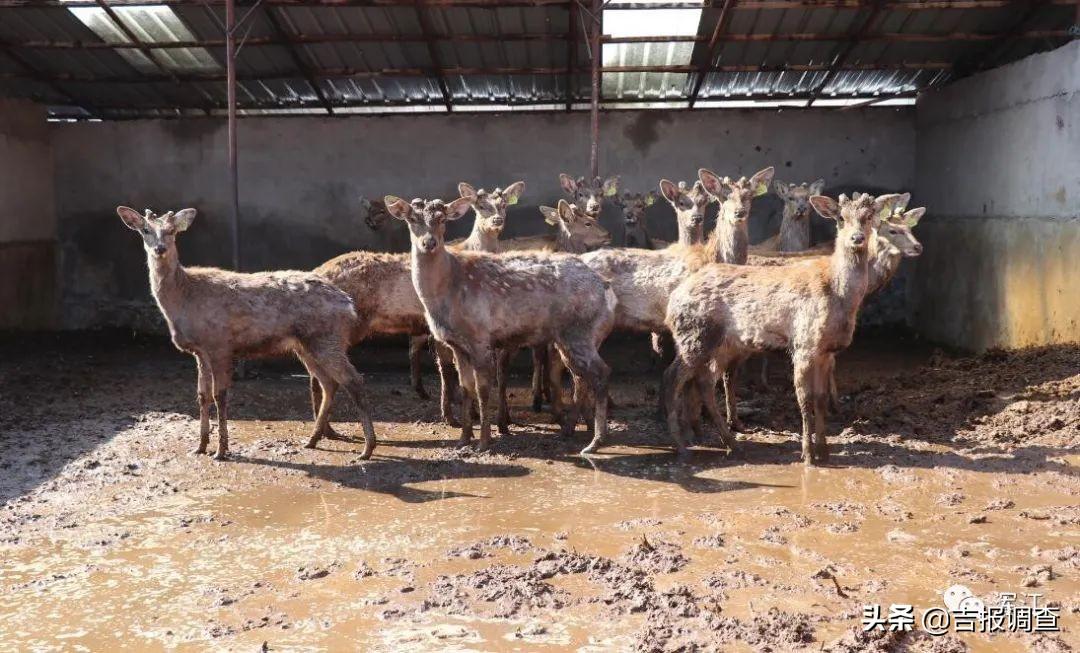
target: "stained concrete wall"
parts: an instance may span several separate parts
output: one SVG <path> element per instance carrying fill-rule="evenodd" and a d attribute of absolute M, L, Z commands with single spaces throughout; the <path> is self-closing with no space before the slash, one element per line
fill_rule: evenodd
<path fill-rule="evenodd" d="M 0 100 L 0 329 L 30 329 L 55 327 L 57 323 L 57 234 L 53 187 L 53 173 L 50 132 L 44 107 L 20 100 Z"/>
<path fill-rule="evenodd" d="M 356 217 L 360 195 L 452 196 L 460 179 L 489 188 L 522 179 L 528 184 L 523 201 L 509 213 L 506 236 L 544 231 L 536 206 L 558 200 L 557 172 L 583 173 L 587 166 L 588 115 L 519 113 L 511 115 L 415 116 L 330 119 L 242 119 L 239 134 L 243 264 L 245 269 L 310 268 L 335 255 L 355 248 L 407 250 L 408 242 L 403 226 L 395 222 L 375 234 Z M 188 264 L 228 265 L 229 255 L 224 126 L 218 120 L 59 124 L 54 127 L 57 208 L 63 252 L 64 326 L 74 328 L 104 325 L 141 325 L 155 322 L 141 248 L 113 212 L 117 204 L 164 209 L 194 206 L 200 211 L 191 231 L 181 237 L 181 258 Z M 659 177 L 693 179 L 701 165 L 729 175 L 751 174 L 766 165 L 776 165 L 778 178 L 799 182 L 825 177 L 829 192 L 909 189 L 914 182 L 914 118 L 911 109 L 868 109 L 842 112 L 834 110 L 790 111 L 613 112 L 602 115 L 602 172 L 621 174 L 624 188 L 639 191 L 655 188 Z M 771 195 L 755 204 L 752 239 L 759 241 L 778 230 L 780 201 Z M 675 236 L 674 219 L 666 204 L 658 203 L 650 217 L 654 231 L 667 240 Z M 621 238 L 618 209 L 606 209 L 604 222 Z M 469 229 L 470 218 L 454 226 L 461 234 Z M 823 238 L 828 236 L 828 225 L 818 224 Z"/>
<path fill-rule="evenodd" d="M 918 127 L 916 201 L 931 208 L 916 233 L 927 249 L 913 266 L 909 299 L 913 324 L 930 338 L 969 349 L 1080 342 L 1080 175 L 1080 41 L 968 78 L 920 97 L 917 107 Z"/>

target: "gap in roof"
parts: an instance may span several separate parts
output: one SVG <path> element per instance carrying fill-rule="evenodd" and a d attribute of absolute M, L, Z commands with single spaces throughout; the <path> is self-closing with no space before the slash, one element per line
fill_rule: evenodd
<path fill-rule="evenodd" d="M 170 7 L 159 5 L 142 6 L 111 6 L 112 10 L 128 29 L 143 42 L 178 42 L 199 40 Z M 156 59 L 171 70 L 179 72 L 208 72 L 221 70 L 220 66 L 206 48 L 184 48 L 160 49 L 155 51 Z M 132 42 L 101 7 L 69 7 L 68 11 L 106 43 L 129 43 Z M 154 74 L 158 72 L 157 66 L 140 50 L 132 48 L 117 49 L 117 53 L 141 73 Z M 73 0 L 60 0 L 65 4 Z"/>
<path fill-rule="evenodd" d="M 702 15 L 702 8 L 678 9 L 659 8 L 628 10 L 603 10 L 604 34 L 614 37 L 643 37 L 692 36 L 697 35 Z M 604 98 L 654 100 L 685 97 L 688 75 L 684 73 L 603 73 L 602 94 Z M 626 43 L 606 44 L 602 46 L 602 66 L 671 66 L 686 65 L 690 63 L 694 47 L 694 42 L 670 42 L 666 43 Z M 667 0 L 633 0 L 636 5 L 661 4 Z"/>

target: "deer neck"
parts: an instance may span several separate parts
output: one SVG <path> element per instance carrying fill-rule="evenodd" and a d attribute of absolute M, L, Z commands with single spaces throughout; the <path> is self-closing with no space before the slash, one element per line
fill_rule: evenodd
<path fill-rule="evenodd" d="M 723 210 L 721 206 L 721 213 L 718 217 L 715 233 L 714 251 L 715 255 L 715 261 L 720 263 L 745 264 L 748 257 L 748 226 L 745 220 L 737 222 L 726 220 L 723 214 Z"/>
<path fill-rule="evenodd" d="M 682 245 L 691 245 L 700 243 L 704 241 L 704 225 L 699 223 L 696 227 L 688 226 L 684 220 L 678 220 L 678 243 Z"/>
<path fill-rule="evenodd" d="M 645 247 L 643 248 L 652 249 L 652 242 L 644 225 L 639 223 L 632 227 L 626 227 L 624 231 L 624 243 L 628 246 Z"/>
<path fill-rule="evenodd" d="M 854 250 L 843 246 L 838 242 L 830 259 L 830 285 L 833 295 L 839 302 L 841 310 L 846 313 L 853 313 L 857 311 L 867 291 L 869 274 L 868 265 L 870 257 L 869 248 L 862 250 Z"/>
<path fill-rule="evenodd" d="M 796 216 L 796 210 L 793 205 L 785 203 L 782 216 L 782 221 L 780 229 L 779 250 L 787 252 L 800 251 L 810 248 L 810 227 L 808 215 L 799 220 Z"/>
<path fill-rule="evenodd" d="M 481 229 L 478 215 L 473 225 L 471 233 L 463 243 L 464 249 L 471 251 L 496 252 L 500 251 L 499 233 Z"/>
<path fill-rule="evenodd" d="M 873 239 L 870 255 L 868 286 L 867 294 L 872 293 L 880 289 L 890 281 L 897 271 L 903 254 L 899 250 L 881 237 Z"/>
<path fill-rule="evenodd" d="M 147 267 L 150 271 L 150 292 L 166 317 L 183 300 L 184 288 L 188 275 L 180 263 L 180 259 L 174 246 L 160 256 L 154 256 L 147 251 L 146 256 Z"/>
<path fill-rule="evenodd" d="M 414 245 L 411 249 L 411 275 L 415 288 L 420 299 L 429 313 L 438 301 L 448 297 L 452 281 L 451 276 L 455 261 L 453 255 L 442 245 L 430 253 L 420 252 Z"/>
<path fill-rule="evenodd" d="M 581 242 L 574 239 L 571 234 L 561 227 L 559 227 L 556 234 L 556 251 L 575 254 L 581 254 L 587 252 L 587 247 Z"/>

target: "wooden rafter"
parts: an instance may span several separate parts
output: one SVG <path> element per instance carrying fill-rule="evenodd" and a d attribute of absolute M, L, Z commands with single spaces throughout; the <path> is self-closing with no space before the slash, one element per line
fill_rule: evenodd
<path fill-rule="evenodd" d="M 332 105 L 312 71 L 318 67 L 308 65 L 300 53 L 299 46 L 289 41 L 290 34 L 277 16 L 274 8 L 266 7 L 265 14 L 277 38 L 286 44 L 291 59 L 306 81 L 313 90 L 328 115 L 334 114 Z"/>

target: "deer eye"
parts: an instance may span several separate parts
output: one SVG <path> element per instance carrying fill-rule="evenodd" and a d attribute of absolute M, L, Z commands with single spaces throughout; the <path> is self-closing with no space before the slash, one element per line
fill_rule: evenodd
<path fill-rule="evenodd" d="M 889 232 L 892 235 L 894 235 L 898 233 L 897 230 L 894 229 L 890 229 Z"/>

